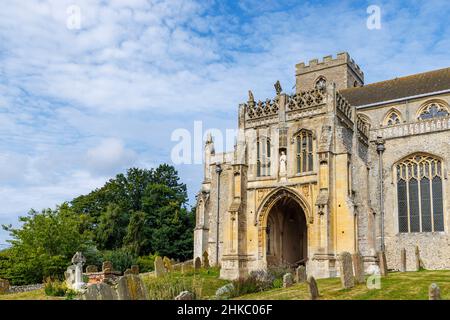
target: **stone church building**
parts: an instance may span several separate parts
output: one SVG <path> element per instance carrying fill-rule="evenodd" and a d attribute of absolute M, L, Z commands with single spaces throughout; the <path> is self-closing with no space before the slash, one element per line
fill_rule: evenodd
<path fill-rule="evenodd" d="M 418 246 L 425 269 L 450 269 L 450 184 L 448 179 L 450 163 L 450 68 L 365 85 L 363 72 L 347 53 L 339 53 L 335 59 L 331 56 L 296 65 L 296 89 L 294 94 L 284 93 L 279 82 L 275 84 L 276 97 L 262 101 L 255 100 L 251 91 L 247 102 L 240 105 L 238 111 L 238 136 L 234 151 L 216 154 L 211 137 L 206 140 L 204 178 L 197 200 L 194 258 L 207 251 L 211 262 L 221 266 L 221 277 L 231 279 L 247 276 L 249 272 L 281 265 L 294 267 L 305 264 L 308 273 L 318 278 L 338 276 L 339 270 L 338 254 L 344 251 L 362 253 L 366 270 L 376 268 L 378 252 L 385 251 L 389 269 L 399 270 L 402 248 L 407 250 L 407 270 L 414 269 L 414 249 Z"/>

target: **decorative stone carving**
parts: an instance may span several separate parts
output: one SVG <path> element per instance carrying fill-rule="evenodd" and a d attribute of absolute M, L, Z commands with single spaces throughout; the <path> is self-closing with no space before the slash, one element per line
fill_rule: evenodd
<path fill-rule="evenodd" d="M 81 252 L 76 252 L 74 256 L 72 258 L 72 262 L 75 268 L 74 281 L 72 285 L 72 289 L 77 290 L 77 291 L 82 289 L 82 288 L 85 284 L 82 277 L 83 273 L 83 265 L 86 261 L 85 257 L 83 256 Z"/>
<path fill-rule="evenodd" d="M 279 174 L 280 178 L 285 178 L 287 174 L 287 159 L 286 155 L 284 151 L 282 151 L 280 157 L 279 162 L 280 160 L 279 167 Z"/>

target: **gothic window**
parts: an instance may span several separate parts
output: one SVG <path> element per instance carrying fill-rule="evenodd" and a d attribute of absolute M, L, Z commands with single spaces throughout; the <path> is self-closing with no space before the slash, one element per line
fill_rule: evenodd
<path fill-rule="evenodd" d="M 313 171 L 313 144 L 312 133 L 309 131 L 303 130 L 296 135 L 297 153 L 297 173 L 302 173 L 309 172 Z"/>
<path fill-rule="evenodd" d="M 398 113 L 395 109 L 394 111 L 389 112 L 387 116 L 386 115 L 385 124 L 386 125 L 388 126 L 397 125 L 401 123 L 401 118 L 399 112 Z"/>
<path fill-rule="evenodd" d="M 416 154 L 396 165 L 397 180 L 398 213 L 399 229 L 400 233 L 417 232 L 423 232 L 444 231 L 443 208 L 443 192 L 442 187 L 443 173 L 442 162 L 434 157 L 426 155 Z"/>
<path fill-rule="evenodd" d="M 426 105 L 420 110 L 419 115 L 419 120 L 425 120 L 440 117 L 446 117 L 450 115 L 449 112 L 448 108 L 443 103 L 437 102 L 431 102 Z"/>
<path fill-rule="evenodd" d="M 270 176 L 271 154 L 271 148 L 270 139 L 265 137 L 260 137 L 257 141 L 257 176 L 259 177 Z"/>
<path fill-rule="evenodd" d="M 324 90 L 326 87 L 326 82 L 325 78 L 321 77 L 316 81 L 315 86 L 315 88 L 319 90 Z"/>

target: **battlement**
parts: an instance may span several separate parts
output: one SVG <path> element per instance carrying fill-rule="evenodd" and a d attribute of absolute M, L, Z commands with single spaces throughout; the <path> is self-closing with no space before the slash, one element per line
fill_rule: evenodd
<path fill-rule="evenodd" d="M 319 59 L 314 59 L 310 60 L 308 66 L 304 61 L 296 65 L 296 74 L 300 75 L 334 67 L 345 64 L 347 64 L 358 77 L 362 80 L 364 80 L 364 74 L 360 67 L 355 62 L 350 56 L 347 52 L 337 53 L 337 57 L 333 59 L 333 55 L 325 56 L 320 62 Z"/>

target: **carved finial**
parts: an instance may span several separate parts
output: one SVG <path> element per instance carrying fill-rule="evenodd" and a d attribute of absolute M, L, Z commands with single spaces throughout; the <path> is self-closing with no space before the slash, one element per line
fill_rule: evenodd
<path fill-rule="evenodd" d="M 282 91 L 282 88 L 279 80 L 278 79 L 274 86 L 276 91 L 277 95 L 280 95 Z"/>
<path fill-rule="evenodd" d="M 248 91 L 249 98 L 250 99 L 247 101 L 252 102 L 254 103 L 254 98 L 253 94 L 251 90 Z"/>

